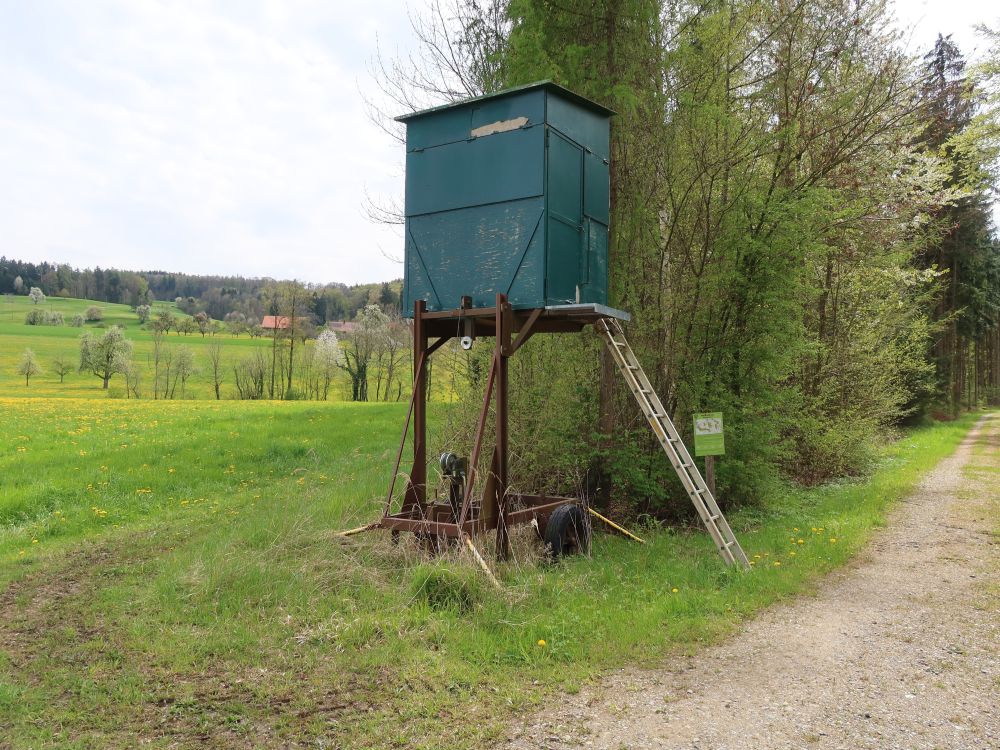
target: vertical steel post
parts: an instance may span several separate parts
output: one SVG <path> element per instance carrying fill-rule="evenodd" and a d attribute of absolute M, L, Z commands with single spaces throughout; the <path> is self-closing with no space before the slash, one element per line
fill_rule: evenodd
<path fill-rule="evenodd" d="M 511 553 L 506 514 L 507 508 L 508 470 L 508 354 L 511 343 L 511 328 L 512 318 L 506 295 L 500 293 L 496 294 L 496 353 L 498 366 L 496 388 L 496 477 L 497 515 L 496 554 L 499 559 L 508 559 Z"/>
<path fill-rule="evenodd" d="M 417 300 L 414 306 L 413 343 L 414 348 L 413 363 L 414 370 L 413 419 L 414 426 L 413 441 L 413 464 L 410 475 L 412 497 L 407 499 L 422 509 L 426 503 L 426 400 L 427 364 L 425 360 L 428 339 L 425 321 L 423 317 L 426 307 L 425 300 Z M 417 367 L 422 361 L 424 366 Z"/>

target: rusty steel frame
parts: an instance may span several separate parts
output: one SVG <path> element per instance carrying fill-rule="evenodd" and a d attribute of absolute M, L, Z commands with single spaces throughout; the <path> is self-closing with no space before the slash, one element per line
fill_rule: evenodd
<path fill-rule="evenodd" d="M 577 332 L 604 316 L 598 313 L 565 312 L 543 308 L 514 312 L 505 294 L 497 294 L 495 307 L 470 308 L 468 298 L 463 298 L 461 307 L 445 311 L 427 312 L 425 301 L 415 302 L 413 324 L 413 389 L 388 493 L 381 518 L 366 528 L 382 528 L 397 533 L 404 531 L 416 533 L 430 543 L 443 538 L 462 539 L 490 530 L 496 529 L 496 556 L 505 560 L 510 554 L 509 527 L 537 521 L 541 533 L 551 513 L 562 504 L 582 502 L 577 498 L 511 493 L 509 489 L 509 437 L 508 360 L 535 333 Z M 449 504 L 427 502 L 427 365 L 432 353 L 465 330 L 477 337 L 493 337 L 495 341 L 475 433 L 461 505 L 457 520 Z M 493 454 L 483 484 L 478 514 L 474 513 L 475 488 L 491 405 L 495 410 Z M 413 460 L 399 512 L 392 513 L 392 504 L 402 457 L 412 427 Z"/>

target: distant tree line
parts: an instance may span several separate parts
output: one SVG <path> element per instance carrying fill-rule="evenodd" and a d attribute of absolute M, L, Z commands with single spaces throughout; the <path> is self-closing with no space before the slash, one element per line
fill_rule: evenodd
<path fill-rule="evenodd" d="M 0 256 L 0 294 L 27 295 L 37 289 L 37 295 L 79 298 L 111 303 L 127 304 L 136 308 L 156 301 L 175 301 L 181 310 L 191 316 L 205 312 L 211 319 L 221 320 L 234 313 L 249 319 L 259 319 L 268 312 L 267 290 L 276 283 L 273 279 L 111 269 L 76 269 L 67 264 L 35 263 Z M 367 304 L 376 304 L 385 309 L 399 308 L 400 281 L 369 284 L 348 285 L 336 283 L 306 285 L 305 303 L 310 313 L 320 325 L 335 320 L 353 320 Z"/>

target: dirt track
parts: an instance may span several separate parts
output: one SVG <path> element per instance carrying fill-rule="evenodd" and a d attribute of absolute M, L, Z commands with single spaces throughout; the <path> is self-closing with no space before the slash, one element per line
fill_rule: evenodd
<path fill-rule="evenodd" d="M 995 535 L 1000 509 L 1000 415 L 994 414 L 979 425 L 953 456 L 943 461 L 893 514 L 888 525 L 856 563 L 824 584 L 818 595 L 773 608 L 746 626 L 737 636 L 694 657 L 651 671 L 626 670 L 575 696 L 567 696 L 560 711 L 548 711 L 513 729 L 509 748 L 664 748 L 713 750 L 806 748 L 953 749 L 1000 748 L 1000 546 Z"/>

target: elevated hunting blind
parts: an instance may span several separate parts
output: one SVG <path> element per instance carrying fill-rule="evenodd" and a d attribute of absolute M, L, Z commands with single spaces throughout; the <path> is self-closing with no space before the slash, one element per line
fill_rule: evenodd
<path fill-rule="evenodd" d="M 609 166 L 609 121 L 614 112 L 552 83 L 543 82 L 399 117 L 406 125 L 405 265 L 403 311 L 413 318 L 413 391 L 381 519 L 344 535 L 375 528 L 414 533 L 432 550 L 450 541 L 463 541 L 489 570 L 470 539 L 477 533 L 495 529 L 497 557 L 506 558 L 510 553 L 509 526 L 533 522 L 554 555 L 589 549 L 591 515 L 612 524 L 587 506 L 585 499 L 516 493 L 510 489 L 508 470 L 508 360 L 535 333 L 574 333 L 592 325 L 603 339 L 726 563 L 747 565 L 746 557 L 628 343 L 619 322 L 630 316 L 608 306 Z M 444 498 L 429 497 L 426 431 L 428 359 L 452 338 L 468 349 L 477 337 L 493 337 L 494 346 L 470 457 L 445 452 L 438 461 L 440 483 L 448 486 Z M 492 458 L 480 461 L 491 409 L 495 416 Z M 407 475 L 399 471 L 412 424 L 413 465 Z M 406 486 L 398 503 L 394 490 L 401 475 Z"/>
<path fill-rule="evenodd" d="M 410 315 L 417 300 L 423 300 L 429 312 L 459 307 L 463 297 L 469 297 L 472 308 L 493 306 L 497 292 L 505 295 L 514 310 L 578 303 L 606 304 L 609 213 L 609 134 L 610 110 L 547 81 L 397 118 L 406 124 L 405 261 L 403 311 Z"/>

